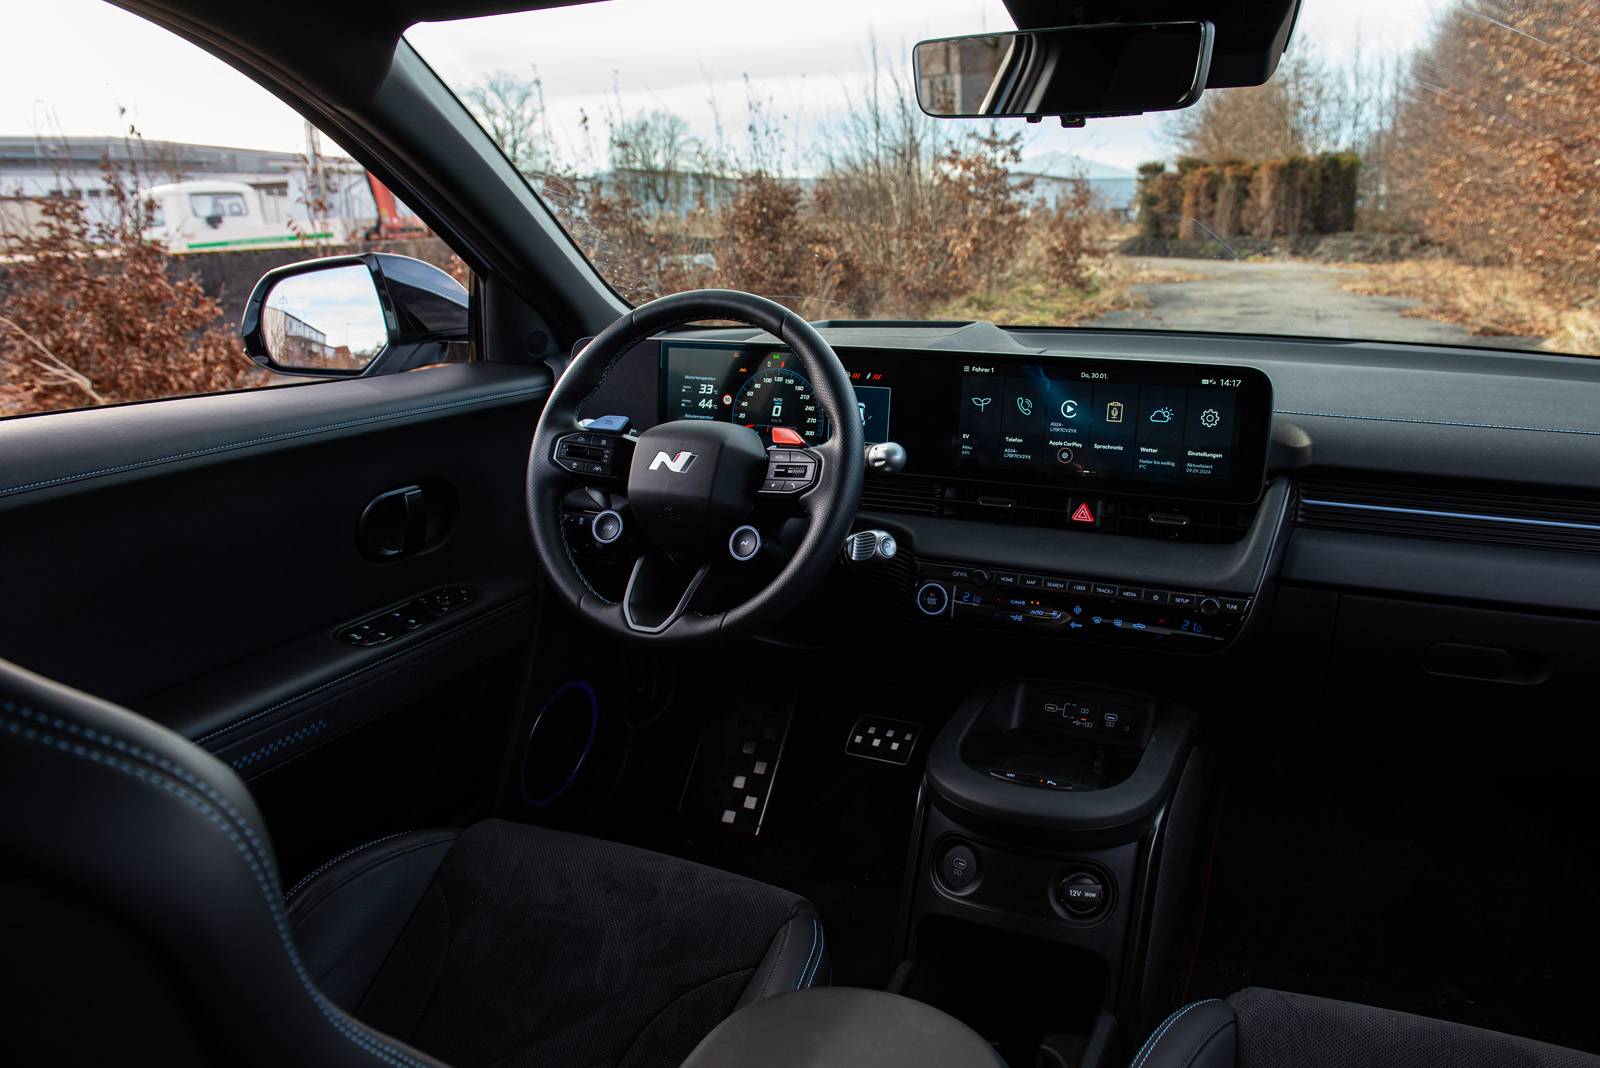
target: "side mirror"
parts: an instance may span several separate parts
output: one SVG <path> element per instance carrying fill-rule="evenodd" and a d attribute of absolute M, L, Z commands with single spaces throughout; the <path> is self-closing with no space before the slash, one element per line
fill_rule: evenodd
<path fill-rule="evenodd" d="M 269 271 L 257 282 L 245 307 L 240 329 L 247 355 L 257 364 L 280 374 L 319 377 L 352 377 L 393 373 L 429 364 L 457 360 L 470 338 L 469 293 L 459 282 L 435 266 L 412 258 L 384 252 L 306 260 Z"/>
<path fill-rule="evenodd" d="M 1060 116 L 1064 125 L 1082 125 L 1084 119 L 1185 108 L 1198 101 L 1208 78 L 1215 31 L 1210 21 L 1098 24 L 921 41 L 914 50 L 915 81 L 919 106 L 930 115 L 943 118 L 1020 117 L 1035 121 L 1045 116 Z"/>

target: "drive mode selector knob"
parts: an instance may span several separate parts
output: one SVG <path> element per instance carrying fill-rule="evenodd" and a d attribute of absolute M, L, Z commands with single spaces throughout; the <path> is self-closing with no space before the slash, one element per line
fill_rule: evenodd
<path fill-rule="evenodd" d="M 917 596 L 917 608 L 926 615 L 935 617 L 944 615 L 949 605 L 949 592 L 944 586 L 936 582 L 928 582 L 918 589 Z"/>
<path fill-rule="evenodd" d="M 762 543 L 759 533 L 753 526 L 745 525 L 736 529 L 729 538 L 728 549 L 733 559 L 739 562 L 746 562 L 754 558 L 760 550 Z"/>

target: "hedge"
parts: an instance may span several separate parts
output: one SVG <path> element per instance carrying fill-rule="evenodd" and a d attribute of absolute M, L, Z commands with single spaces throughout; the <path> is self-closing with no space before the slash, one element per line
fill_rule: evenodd
<path fill-rule="evenodd" d="M 1224 161 L 1209 163 L 1185 157 L 1171 171 L 1161 162 L 1140 165 L 1137 231 L 1141 237 L 1190 239 L 1247 235 L 1260 238 L 1289 237 L 1347 231 L 1354 228 L 1360 159 L 1355 153 L 1344 152 L 1308 157 L 1294 156 L 1262 162 Z"/>

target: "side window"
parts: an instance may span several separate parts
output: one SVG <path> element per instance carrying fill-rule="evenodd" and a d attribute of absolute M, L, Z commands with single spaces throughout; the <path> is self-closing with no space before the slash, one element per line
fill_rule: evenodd
<path fill-rule="evenodd" d="M 390 190 L 292 110 L 246 76 L 163 29 L 99 0 L 0 0 L 0 21 L 11 40 L 31 42 L 0 63 L 0 417 L 304 381 L 268 373 L 247 358 L 237 332 L 243 307 L 257 279 L 272 268 L 316 257 L 376 251 L 395 252 L 433 263 L 468 285 L 467 267 Z M 371 339 L 340 336 L 349 317 L 341 314 L 304 333 L 303 344 L 327 355 L 319 366 L 362 365 L 344 358 Z M 440 359 L 461 358 L 464 344 Z"/>

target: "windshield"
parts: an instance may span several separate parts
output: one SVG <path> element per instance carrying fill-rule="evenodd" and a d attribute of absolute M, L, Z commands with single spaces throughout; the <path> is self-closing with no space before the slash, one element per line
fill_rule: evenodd
<path fill-rule="evenodd" d="M 1011 325 L 1126 327 L 1462 344 L 1600 354 L 1600 112 L 1600 27 L 1576 0 L 1305 0 L 1280 69 L 1264 87 L 1209 91 L 1189 110 L 1091 121 L 1081 130 L 1015 120 L 935 120 L 918 109 L 909 60 L 916 40 L 1013 28 L 1000 0 L 955 0 L 878 8 L 832 0 L 790 5 L 612 0 L 574 7 L 414 26 L 407 35 L 505 151 L 608 283 L 633 304 L 682 289 L 713 286 L 749 290 L 780 300 L 811 319 L 981 319 Z"/>

